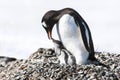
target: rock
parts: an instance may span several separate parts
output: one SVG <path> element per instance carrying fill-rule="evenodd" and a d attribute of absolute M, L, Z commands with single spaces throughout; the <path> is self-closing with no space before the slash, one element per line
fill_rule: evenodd
<path fill-rule="evenodd" d="M 16 58 L 9 57 L 1 56 L 0 57 L 0 66 L 2 67 L 6 65 L 6 64 L 16 60 Z"/>
<path fill-rule="evenodd" d="M 8 63 L 6 64 L 2 67 L 0 67 L 0 79 L 3 80 L 119 80 L 120 78 L 120 54 L 101 53 L 97 53 L 96 56 L 96 57 L 100 62 L 109 66 L 111 68 L 107 68 L 103 66 L 91 64 L 87 65 L 77 65 L 76 69 L 69 65 L 60 65 L 59 62 L 58 58 L 57 58 L 55 53 L 54 50 L 50 49 L 40 48 L 27 59 L 16 60 Z M 6 63 L 6 60 L 5 61 Z"/>

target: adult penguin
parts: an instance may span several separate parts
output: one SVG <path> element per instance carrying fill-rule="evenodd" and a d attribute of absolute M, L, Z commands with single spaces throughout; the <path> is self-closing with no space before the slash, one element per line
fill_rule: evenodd
<path fill-rule="evenodd" d="M 52 30 L 55 24 L 56 24 L 57 32 L 59 39 L 59 40 L 70 53 L 72 53 L 72 55 L 74 55 L 76 59 L 76 63 L 79 64 L 86 64 L 90 62 L 94 62 L 96 63 L 98 62 L 96 58 L 95 59 L 95 55 L 93 43 L 90 30 L 87 24 L 84 20 L 79 14 L 78 12 L 71 8 L 63 8 L 65 9 L 57 10 L 51 10 L 46 13 L 43 17 L 41 23 L 42 21 L 42 25 L 46 31 L 48 35 L 49 40 L 50 39 L 54 38 L 51 36 L 55 34 L 52 34 Z"/>

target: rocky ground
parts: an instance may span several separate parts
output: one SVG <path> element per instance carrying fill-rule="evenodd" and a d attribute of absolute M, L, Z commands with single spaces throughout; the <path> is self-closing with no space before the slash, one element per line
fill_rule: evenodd
<path fill-rule="evenodd" d="M 48 49 L 40 48 L 27 59 L 21 59 L 21 60 L 13 58 L 5 57 L 0 57 L 0 80 L 120 80 L 120 54 L 116 54 L 102 53 L 96 53 L 96 56 L 99 61 L 104 64 L 109 66 L 109 68 L 107 68 L 103 66 L 91 64 L 87 65 L 77 65 L 77 67 L 75 70 L 72 66 L 66 65 L 60 65 L 55 53 L 54 54 L 54 50 L 50 49 Z"/>

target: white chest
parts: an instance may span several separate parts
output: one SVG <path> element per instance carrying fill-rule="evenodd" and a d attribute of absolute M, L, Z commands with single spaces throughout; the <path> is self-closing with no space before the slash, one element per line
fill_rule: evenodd
<path fill-rule="evenodd" d="M 86 63 L 86 61 L 88 57 L 88 53 L 85 47 L 82 39 L 81 32 L 79 28 L 76 24 L 74 18 L 68 14 L 67 14 L 63 16 L 62 16 L 60 20 L 59 19 L 58 28 L 58 32 L 60 36 L 60 40 L 61 40 L 63 44 L 66 48 L 68 50 L 76 57 L 76 61 L 78 64 L 82 64 Z"/>

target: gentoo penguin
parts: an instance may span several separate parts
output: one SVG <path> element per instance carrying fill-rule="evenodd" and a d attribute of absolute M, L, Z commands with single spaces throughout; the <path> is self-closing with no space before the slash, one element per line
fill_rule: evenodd
<path fill-rule="evenodd" d="M 75 55 L 71 55 L 73 54 L 71 53 L 65 48 L 61 42 L 52 38 L 51 38 L 53 42 L 55 47 L 55 51 L 59 60 L 60 60 L 60 64 L 67 64 L 73 66 L 73 65 L 76 66 L 76 60 L 74 56 Z"/>
<path fill-rule="evenodd" d="M 49 40 L 50 39 L 54 38 L 52 36 L 52 30 L 55 24 L 56 24 L 58 37 L 59 37 L 59 41 L 62 42 L 62 43 L 65 48 L 66 49 L 75 56 L 76 60 L 76 63 L 79 64 L 87 64 L 87 63 L 92 61 L 93 62 L 97 60 L 95 57 L 95 55 L 93 43 L 90 30 L 87 24 L 84 20 L 79 14 L 78 12 L 73 9 L 69 8 L 63 8 L 65 9 L 57 10 L 51 10 L 46 13 L 43 17 L 41 23 L 42 21 L 42 25 L 46 31 L 48 35 Z"/>

